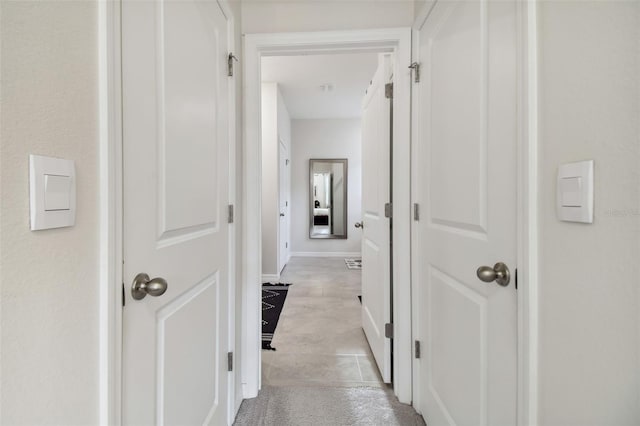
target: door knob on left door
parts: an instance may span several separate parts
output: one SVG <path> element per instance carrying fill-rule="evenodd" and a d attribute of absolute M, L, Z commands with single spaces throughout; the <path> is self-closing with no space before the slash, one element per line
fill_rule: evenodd
<path fill-rule="evenodd" d="M 489 266 L 482 266 L 478 268 L 476 273 L 478 278 L 482 281 L 486 282 L 490 282 L 494 281 L 498 284 L 502 286 L 507 286 L 510 281 L 510 272 L 507 266 L 501 262 L 497 262 L 493 268 Z"/>
<path fill-rule="evenodd" d="M 159 277 L 151 279 L 146 273 L 140 273 L 134 278 L 131 291 L 132 297 L 136 300 L 142 300 L 147 294 L 155 297 L 160 296 L 165 293 L 168 287 L 167 281 L 163 278 Z"/>

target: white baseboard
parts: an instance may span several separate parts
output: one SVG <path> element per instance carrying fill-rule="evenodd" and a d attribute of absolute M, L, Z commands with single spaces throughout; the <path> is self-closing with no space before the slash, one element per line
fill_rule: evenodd
<path fill-rule="evenodd" d="M 357 257 L 361 257 L 361 252 L 292 252 L 290 257 L 342 257 L 346 258 Z"/>
<path fill-rule="evenodd" d="M 263 274 L 262 277 L 262 281 L 263 283 L 268 282 L 278 282 L 280 279 L 280 275 L 278 274 Z"/>

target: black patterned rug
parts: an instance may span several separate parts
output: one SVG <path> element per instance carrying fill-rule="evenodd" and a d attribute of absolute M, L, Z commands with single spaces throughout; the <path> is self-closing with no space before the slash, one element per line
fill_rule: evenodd
<path fill-rule="evenodd" d="M 281 314 L 288 291 L 288 287 L 292 284 L 280 283 L 273 284 L 271 283 L 263 283 L 262 292 L 262 349 L 275 350 L 271 345 L 272 340 L 276 329 L 279 318 Z"/>

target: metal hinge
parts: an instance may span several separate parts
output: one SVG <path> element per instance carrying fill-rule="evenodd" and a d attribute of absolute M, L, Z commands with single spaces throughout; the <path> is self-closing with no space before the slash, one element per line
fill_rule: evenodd
<path fill-rule="evenodd" d="M 388 99 L 393 99 L 393 83 L 389 83 L 385 84 L 385 97 Z"/>
<path fill-rule="evenodd" d="M 416 359 L 420 359 L 421 355 L 421 346 L 420 341 L 416 340 L 415 339 L 414 346 L 414 354 Z"/>
<path fill-rule="evenodd" d="M 514 272 L 515 289 L 517 290 L 518 288 L 518 269 L 516 268 Z"/>
<path fill-rule="evenodd" d="M 126 302 L 124 301 L 126 300 L 125 297 L 125 286 L 123 281 L 122 286 L 122 307 L 124 307 Z"/>
<path fill-rule="evenodd" d="M 288 242 L 285 243 L 285 248 L 288 248 Z"/>
<path fill-rule="evenodd" d="M 228 372 L 234 371 L 233 370 L 233 352 L 228 352 Z"/>
<path fill-rule="evenodd" d="M 419 205 L 418 203 L 414 203 L 414 210 L 413 215 L 414 213 L 414 219 L 415 221 L 419 221 Z"/>
<path fill-rule="evenodd" d="M 233 206 L 232 204 L 228 206 L 228 222 L 229 224 L 234 223 L 234 204 Z"/>
<path fill-rule="evenodd" d="M 238 62 L 238 58 L 232 53 L 229 53 L 228 56 L 228 76 L 231 77 L 234 75 L 234 65 L 233 63 L 234 59 L 237 63 Z"/>
<path fill-rule="evenodd" d="M 420 64 L 416 62 L 413 62 L 408 68 L 412 69 L 414 72 L 414 81 L 415 83 L 419 83 L 420 81 Z"/>
<path fill-rule="evenodd" d="M 392 217 L 392 203 L 385 203 L 385 217 L 390 218 Z"/>
<path fill-rule="evenodd" d="M 386 323 L 385 326 L 385 337 L 391 339 L 394 337 L 394 333 L 393 324 L 391 323 Z"/>
<path fill-rule="evenodd" d="M 288 166 L 289 164 L 289 159 L 286 159 L 285 161 L 285 165 Z"/>

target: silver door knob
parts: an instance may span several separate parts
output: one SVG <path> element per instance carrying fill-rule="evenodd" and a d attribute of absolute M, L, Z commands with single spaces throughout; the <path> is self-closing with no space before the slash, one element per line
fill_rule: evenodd
<path fill-rule="evenodd" d="M 490 282 L 494 281 L 498 284 L 502 286 L 507 286 L 510 281 L 510 272 L 507 266 L 501 262 L 497 262 L 492 269 L 490 266 L 482 266 L 477 269 L 477 277 L 482 281 L 486 282 Z"/>
<path fill-rule="evenodd" d="M 132 297 L 136 300 L 142 300 L 147 294 L 155 297 L 160 296 L 166 292 L 168 285 L 167 281 L 163 278 L 158 277 L 152 279 L 145 273 L 140 273 L 134 278 L 131 291 Z"/>
<path fill-rule="evenodd" d="M 356 222 L 354 226 L 356 227 L 354 228 L 364 228 L 364 224 L 361 222 Z"/>

